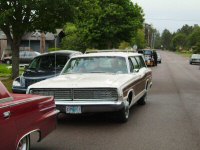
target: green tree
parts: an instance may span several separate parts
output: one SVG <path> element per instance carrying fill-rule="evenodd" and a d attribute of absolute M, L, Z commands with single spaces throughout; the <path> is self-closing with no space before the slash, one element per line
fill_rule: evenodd
<path fill-rule="evenodd" d="M 161 44 L 162 46 L 161 41 L 161 37 L 159 31 L 155 29 L 154 34 L 154 48 L 157 49 L 161 49 Z"/>
<path fill-rule="evenodd" d="M 186 35 L 183 33 L 178 33 L 173 37 L 172 41 L 173 47 L 177 50 L 181 50 L 186 47 L 187 39 Z"/>
<path fill-rule="evenodd" d="M 172 33 L 170 33 L 170 31 L 166 29 L 165 29 L 162 34 L 161 38 L 161 42 L 163 46 L 164 49 L 170 50 L 171 48 L 172 37 L 173 37 Z"/>
<path fill-rule="evenodd" d="M 72 9 L 74 5 L 73 4 L 77 1 L 61 0 L 39 0 L 0 0 L 0 29 L 6 34 L 8 42 L 11 44 L 12 54 L 12 78 L 18 77 L 19 73 L 19 48 L 21 41 L 23 35 L 27 32 L 35 31 L 37 29 L 43 31 L 49 31 L 54 32 L 55 28 L 58 27 L 62 27 L 63 23 L 70 19 L 73 11 Z"/>
<path fill-rule="evenodd" d="M 188 42 L 191 48 L 192 47 L 194 49 L 194 53 L 200 53 L 200 27 L 198 26 L 199 27 L 195 27 L 192 33 L 190 34 Z"/>
<path fill-rule="evenodd" d="M 131 39 L 131 43 L 132 47 L 133 45 L 137 45 L 138 48 L 141 49 L 146 47 L 145 34 L 143 29 L 139 29 L 137 32 L 137 34 Z"/>
<path fill-rule="evenodd" d="M 62 48 L 65 49 L 78 50 L 84 52 L 84 51 L 87 47 L 87 45 L 83 38 L 81 33 L 79 33 L 79 31 L 76 26 L 75 24 L 71 23 L 67 23 L 64 27 L 64 31 L 66 36 L 65 37 L 62 41 Z"/>
<path fill-rule="evenodd" d="M 115 48 L 119 46 L 119 43 L 123 41 L 130 42 L 132 37 L 136 35 L 138 29 L 142 28 L 143 22 L 144 21 L 143 16 L 143 12 L 141 8 L 137 4 L 133 4 L 130 0 L 83 0 L 81 5 L 78 7 L 76 21 L 75 21 L 77 28 L 86 42 L 89 48 L 96 48 L 100 49 L 109 48 Z"/>
<path fill-rule="evenodd" d="M 178 29 L 177 33 L 182 33 L 188 36 L 189 35 L 191 34 L 193 30 L 193 26 L 190 26 L 186 24 L 187 25 L 185 25 L 180 29 Z"/>

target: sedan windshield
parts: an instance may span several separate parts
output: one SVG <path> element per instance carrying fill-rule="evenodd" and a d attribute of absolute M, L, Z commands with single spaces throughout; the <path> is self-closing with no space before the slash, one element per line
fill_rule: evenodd
<path fill-rule="evenodd" d="M 63 69 L 62 74 L 73 73 L 128 73 L 128 71 L 125 58 L 123 57 L 104 56 L 99 56 L 101 57 L 85 57 L 75 58 L 71 59 L 65 68 Z"/>
<path fill-rule="evenodd" d="M 43 70 L 45 71 L 54 70 L 56 66 L 56 69 L 61 70 L 62 70 L 62 69 L 66 63 L 69 58 L 68 56 L 62 55 L 43 55 L 45 56 L 36 57 L 31 63 L 28 68 L 28 69 L 35 70 Z"/>
<path fill-rule="evenodd" d="M 192 59 L 200 59 L 200 54 L 193 54 L 192 57 Z"/>
<path fill-rule="evenodd" d="M 152 51 L 150 50 L 145 50 L 144 53 L 144 55 L 152 55 Z"/>

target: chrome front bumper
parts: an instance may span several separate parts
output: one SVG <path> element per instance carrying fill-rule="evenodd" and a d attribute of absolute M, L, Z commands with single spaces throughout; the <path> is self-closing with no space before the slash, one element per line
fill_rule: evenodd
<path fill-rule="evenodd" d="M 125 107 L 127 106 L 128 102 L 126 101 L 114 101 L 116 102 L 108 101 L 55 101 L 56 106 L 59 111 L 60 109 L 60 112 L 65 113 L 66 113 L 66 106 L 81 106 L 81 109 L 82 113 L 103 112 L 112 112 L 120 110 Z"/>

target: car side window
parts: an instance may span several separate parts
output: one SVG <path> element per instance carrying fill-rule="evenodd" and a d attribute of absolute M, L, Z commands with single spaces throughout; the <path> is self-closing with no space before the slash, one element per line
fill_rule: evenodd
<path fill-rule="evenodd" d="M 133 73 L 134 72 L 134 68 L 133 63 L 131 60 L 131 58 L 127 59 L 129 60 L 130 72 Z"/>
<path fill-rule="evenodd" d="M 140 67 L 137 61 L 136 61 L 135 57 L 131 57 L 131 60 L 134 66 L 134 69 L 140 69 Z"/>
<path fill-rule="evenodd" d="M 62 69 L 65 65 L 69 59 L 69 56 L 60 55 L 56 55 L 56 68 L 58 69 Z M 54 64 L 55 63 L 55 59 L 53 59 Z"/>
<path fill-rule="evenodd" d="M 146 67 L 145 63 L 142 57 L 143 56 L 137 56 L 135 57 L 140 67 L 141 68 Z"/>

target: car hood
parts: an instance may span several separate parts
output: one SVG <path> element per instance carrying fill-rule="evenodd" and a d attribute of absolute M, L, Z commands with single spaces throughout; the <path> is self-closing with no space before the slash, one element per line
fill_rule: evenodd
<path fill-rule="evenodd" d="M 36 83 L 28 87 L 31 88 L 99 88 L 108 87 L 119 88 L 119 87 L 127 84 L 132 78 L 133 74 L 99 74 L 93 73 L 95 74 L 72 74 L 62 75 L 49 79 Z M 136 75 L 134 76 L 136 76 L 135 80 L 137 80 L 138 76 Z"/>
<path fill-rule="evenodd" d="M 55 73 L 55 70 L 49 70 L 45 71 L 41 70 L 32 70 L 28 69 L 24 72 L 23 76 L 26 78 L 47 78 L 51 77 L 56 76 L 59 74 L 60 74 L 61 70 L 57 70 Z"/>

